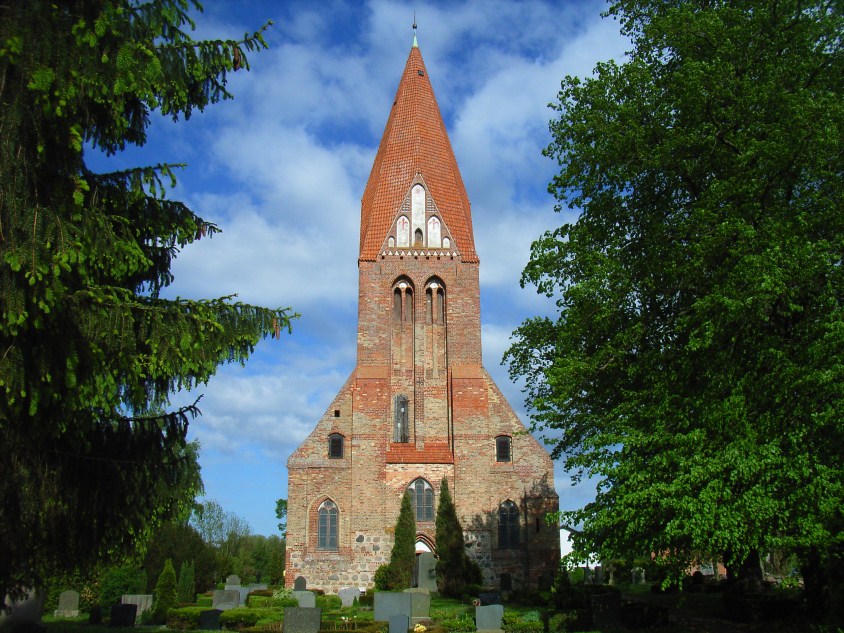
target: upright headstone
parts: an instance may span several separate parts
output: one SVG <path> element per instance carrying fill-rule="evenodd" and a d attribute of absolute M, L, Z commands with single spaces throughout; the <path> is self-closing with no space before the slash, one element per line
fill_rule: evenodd
<path fill-rule="evenodd" d="M 214 590 L 212 596 L 212 608 L 215 609 L 224 610 L 223 611 L 237 607 L 240 603 L 240 595 L 238 591 L 232 590 Z"/>
<path fill-rule="evenodd" d="M 79 603 L 80 595 L 78 591 L 72 590 L 67 590 L 62 592 L 59 596 L 58 606 L 54 613 L 54 617 L 61 618 L 66 618 L 77 617 L 79 614 Z"/>
<path fill-rule="evenodd" d="M 251 583 L 248 585 L 248 589 L 251 593 L 251 591 L 266 590 L 268 589 L 268 585 L 265 583 Z"/>
<path fill-rule="evenodd" d="M 143 613 L 152 609 L 153 599 L 153 594 L 126 594 L 121 597 L 121 604 L 134 604 L 137 606 L 136 621 L 140 621 Z"/>
<path fill-rule="evenodd" d="M 491 591 L 489 592 L 482 592 L 478 594 L 478 599 L 481 606 L 494 605 L 498 605 L 502 604 L 501 594 L 498 592 Z"/>
<path fill-rule="evenodd" d="M 596 584 L 604 584 L 604 571 L 602 566 L 595 566 L 593 573 L 593 582 Z"/>
<path fill-rule="evenodd" d="M 389 633 L 407 633 L 410 627 L 409 618 L 403 614 L 395 614 L 390 616 L 389 621 Z"/>
<path fill-rule="evenodd" d="M 504 608 L 502 604 L 492 604 L 490 605 L 476 607 L 475 612 L 476 627 L 477 631 L 502 633 L 502 623 Z"/>
<path fill-rule="evenodd" d="M 235 575 L 229 575 L 226 579 L 225 584 L 229 585 L 233 585 L 240 586 L 241 584 L 241 580 L 239 576 Z"/>
<path fill-rule="evenodd" d="M 405 593 L 411 594 L 410 626 L 414 626 L 419 623 L 430 618 L 430 609 L 431 599 L 430 594 L 427 590 L 415 588 L 406 590 Z"/>
<path fill-rule="evenodd" d="M 341 605 L 344 607 L 350 607 L 354 605 L 355 599 L 359 598 L 361 594 L 359 589 L 355 587 L 344 587 L 339 590 L 338 595 L 341 600 Z"/>
<path fill-rule="evenodd" d="M 639 567 L 636 567 L 631 570 L 631 577 L 632 583 L 637 584 L 643 584 L 646 582 L 645 577 L 645 572 L 643 568 Z"/>
<path fill-rule="evenodd" d="M 432 552 L 424 552 L 417 556 L 418 573 L 417 578 L 418 589 L 426 589 L 431 592 L 437 592 L 436 573 L 436 560 Z"/>
<path fill-rule="evenodd" d="M 303 591 L 307 589 L 307 583 L 306 579 L 302 576 L 297 576 L 294 581 L 294 591 Z"/>
<path fill-rule="evenodd" d="M 210 609 L 208 610 L 204 610 L 200 612 L 198 620 L 198 628 L 203 631 L 208 630 L 221 630 L 220 615 L 223 611 L 219 609 Z"/>
<path fill-rule="evenodd" d="M 282 628 L 283 633 L 319 633 L 321 626 L 321 608 L 316 608 L 286 607 L 284 611 L 284 618 Z"/>
<path fill-rule="evenodd" d="M 398 614 L 407 616 L 410 620 L 412 607 L 412 594 L 403 592 L 399 593 L 393 592 L 376 592 L 374 602 L 374 620 L 381 622 L 389 622 L 391 616 Z"/>
<path fill-rule="evenodd" d="M 299 608 L 315 608 L 315 601 L 316 597 L 314 593 L 310 591 L 297 591 L 293 590 L 292 595 L 297 601 Z"/>
<path fill-rule="evenodd" d="M 112 605 L 111 612 L 110 626 L 123 628 L 128 627 L 134 627 L 137 614 L 137 604 L 121 604 Z"/>

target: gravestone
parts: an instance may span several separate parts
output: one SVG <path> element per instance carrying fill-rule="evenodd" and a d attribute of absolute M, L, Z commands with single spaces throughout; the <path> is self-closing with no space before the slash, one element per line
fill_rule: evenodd
<path fill-rule="evenodd" d="M 143 613 L 152 609 L 153 599 L 153 594 L 126 594 L 121 597 L 121 604 L 135 604 L 137 608 L 136 620 L 138 621 L 142 618 Z"/>
<path fill-rule="evenodd" d="M 585 568 L 582 568 L 584 572 L 584 583 L 588 584 L 592 584 L 593 574 L 591 568 L 587 567 L 583 567 Z"/>
<path fill-rule="evenodd" d="M 437 592 L 436 573 L 436 560 L 432 552 L 424 552 L 417 556 L 417 584 L 418 588 L 427 590 L 430 592 Z"/>
<path fill-rule="evenodd" d="M 403 614 L 395 614 L 390 616 L 389 621 L 389 633 L 407 633 L 410 627 L 409 618 Z"/>
<path fill-rule="evenodd" d="M 239 606 L 245 606 L 250 591 L 249 587 L 239 586 L 233 589 L 233 590 L 238 592 L 239 596 Z"/>
<path fill-rule="evenodd" d="M 267 590 L 269 586 L 265 583 L 252 583 L 248 585 L 249 592 L 250 591 Z"/>
<path fill-rule="evenodd" d="M 80 593 L 74 590 L 66 590 L 61 593 L 59 597 L 58 606 L 54 613 L 54 617 L 61 618 L 68 618 L 77 617 L 79 614 L 79 603 Z"/>
<path fill-rule="evenodd" d="M 339 590 L 338 595 L 341 600 L 342 607 L 350 607 L 354 605 L 355 599 L 359 598 L 361 594 L 358 588 L 352 587 L 344 587 Z"/>
<path fill-rule="evenodd" d="M 640 567 L 636 567 L 631 570 L 631 577 L 632 583 L 637 584 L 645 584 L 646 582 L 644 569 Z"/>
<path fill-rule="evenodd" d="M 391 616 L 397 614 L 407 616 L 410 620 L 412 605 L 411 606 L 412 594 L 403 592 L 376 592 L 374 602 L 374 621 L 389 622 Z"/>
<path fill-rule="evenodd" d="M 316 596 L 313 592 L 309 591 L 293 591 L 292 595 L 297 601 L 299 608 L 314 608 Z"/>
<path fill-rule="evenodd" d="M 494 605 L 498 605 L 502 604 L 501 596 L 500 592 L 482 592 L 478 594 L 478 598 L 481 606 Z"/>
<path fill-rule="evenodd" d="M 314 608 L 285 607 L 284 612 L 284 618 L 282 628 L 283 633 L 319 633 L 321 626 L 321 608 Z"/>
<path fill-rule="evenodd" d="M 199 612 L 198 625 L 199 630 L 221 630 L 220 615 L 223 611 L 219 609 L 210 609 Z"/>
<path fill-rule="evenodd" d="M 110 626 L 115 627 L 134 627 L 137 614 L 137 604 L 121 604 L 112 605 L 111 612 Z"/>
<path fill-rule="evenodd" d="M 410 625 L 414 626 L 419 623 L 430 618 L 430 605 L 431 601 L 430 592 L 424 589 L 409 589 L 404 592 L 410 594 L 411 598 L 410 617 Z"/>
<path fill-rule="evenodd" d="M 226 578 L 225 584 L 229 585 L 233 585 L 240 586 L 241 584 L 241 580 L 239 576 L 235 575 L 231 575 Z"/>
<path fill-rule="evenodd" d="M 504 608 L 502 604 L 491 604 L 489 605 L 476 607 L 475 611 L 476 631 L 485 631 L 501 633 L 502 629 L 502 623 Z"/>
<path fill-rule="evenodd" d="M 232 590 L 214 590 L 212 596 L 212 608 L 215 609 L 224 610 L 223 611 L 237 607 L 240 603 L 240 595 L 238 591 Z"/>
<path fill-rule="evenodd" d="M 303 591 L 307 589 L 307 583 L 306 579 L 302 576 L 298 576 L 294 581 L 294 588 L 293 586 L 294 591 Z"/>
<path fill-rule="evenodd" d="M 604 584 L 604 571 L 602 566 L 595 566 L 593 573 L 593 584 Z"/>

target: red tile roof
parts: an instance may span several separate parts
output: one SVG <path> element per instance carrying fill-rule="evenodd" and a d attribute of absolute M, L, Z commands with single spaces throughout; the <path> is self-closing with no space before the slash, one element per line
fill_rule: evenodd
<path fill-rule="evenodd" d="M 464 262 L 477 262 L 478 258 L 474 245 L 470 204 L 444 124 L 418 47 L 414 46 L 409 55 L 362 200 L 361 219 L 360 260 L 376 260 L 402 202 L 407 194 L 417 173 L 422 175 Z"/>

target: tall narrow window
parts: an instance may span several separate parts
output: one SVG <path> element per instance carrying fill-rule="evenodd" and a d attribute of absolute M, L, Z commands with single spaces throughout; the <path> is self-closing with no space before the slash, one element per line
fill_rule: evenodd
<path fill-rule="evenodd" d="M 395 288 L 394 292 L 393 309 L 393 321 L 397 323 L 402 321 L 402 294 L 400 288 Z"/>
<path fill-rule="evenodd" d="M 395 405 L 394 418 L 394 429 L 393 442 L 409 442 L 409 401 L 407 397 L 403 395 L 399 395 L 395 397 L 394 407 Z"/>
<path fill-rule="evenodd" d="M 510 462 L 512 458 L 511 451 L 511 438 L 508 436 L 498 436 L 496 439 L 496 462 Z"/>
<path fill-rule="evenodd" d="M 414 233 L 414 246 L 419 247 L 423 246 L 423 232 L 421 228 L 417 228 Z"/>
<path fill-rule="evenodd" d="M 411 504 L 414 509 L 417 521 L 433 521 L 433 490 L 431 486 L 425 479 L 420 478 L 415 480 L 409 485 L 408 490 L 411 500 Z"/>
<path fill-rule="evenodd" d="M 445 323 L 445 291 L 441 282 L 437 281 L 430 281 L 427 285 L 426 289 L 427 313 L 427 323 Z"/>
<path fill-rule="evenodd" d="M 412 291 L 410 287 L 405 289 L 405 307 L 403 317 L 403 322 L 412 322 L 413 312 L 413 296 Z"/>
<path fill-rule="evenodd" d="M 344 437 L 338 433 L 333 433 L 329 435 L 328 450 L 329 459 L 342 459 L 344 455 Z"/>
<path fill-rule="evenodd" d="M 334 551 L 338 550 L 338 510 L 336 505 L 330 500 L 326 500 L 320 506 L 318 512 L 318 543 L 317 547 L 319 550 Z"/>
<path fill-rule="evenodd" d="M 519 549 L 519 515 L 517 505 L 509 500 L 502 503 L 499 507 L 499 549 Z"/>
<path fill-rule="evenodd" d="M 437 290 L 436 313 L 436 319 L 438 323 L 445 323 L 445 307 L 444 290 L 441 286 Z"/>

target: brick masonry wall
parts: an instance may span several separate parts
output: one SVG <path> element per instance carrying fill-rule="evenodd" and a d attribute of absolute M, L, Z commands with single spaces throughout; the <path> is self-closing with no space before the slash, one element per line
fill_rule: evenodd
<path fill-rule="evenodd" d="M 511 574 L 514 588 L 536 586 L 537 579 L 552 577 L 559 557 L 559 531 L 544 524 L 544 513 L 558 509 L 551 460 L 542 446 L 529 434 L 481 364 L 478 266 L 450 258 L 396 257 L 375 262 L 360 262 L 360 296 L 357 368 L 309 436 L 289 460 L 287 583 L 291 587 L 296 576 L 305 576 L 309 586 L 335 592 L 345 586 L 371 587 L 375 570 L 389 559 L 401 496 L 411 481 L 422 476 L 434 487 L 436 505 L 443 476 L 448 478 L 472 557 L 481 565 L 486 586 L 499 587 L 503 573 Z M 336 552 L 317 551 L 317 509 L 328 498 L 339 508 L 339 546 Z M 498 549 L 498 505 L 509 500 L 519 507 L 521 549 L 515 551 Z M 409 396 L 411 444 L 393 444 L 393 397 L 398 394 Z M 414 288 L 413 320 L 399 323 L 394 322 L 392 292 L 397 279 L 404 279 Z M 434 277 L 446 290 L 446 324 L 428 324 L 425 286 Z M 511 436 L 512 462 L 496 463 L 495 437 Z M 341 433 L 345 439 L 343 460 L 328 459 L 328 434 Z M 432 544 L 436 535 L 433 521 L 418 524 L 419 539 Z"/>

